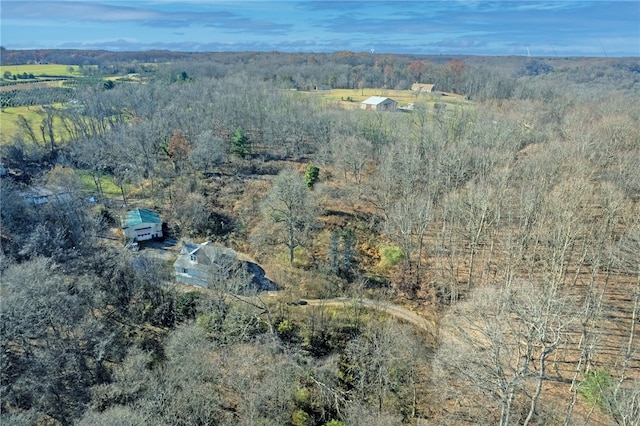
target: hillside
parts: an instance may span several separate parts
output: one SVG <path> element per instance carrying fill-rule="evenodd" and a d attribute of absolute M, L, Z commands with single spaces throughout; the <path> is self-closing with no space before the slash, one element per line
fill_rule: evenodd
<path fill-rule="evenodd" d="M 237 53 L 203 54 L 3 51 L 3 61 L 49 61 L 67 65 L 96 65 L 63 87 L 1 90 L 3 131 L 0 212 L 1 419 L 3 424 L 280 424 L 284 425 L 511 424 L 638 424 L 640 401 L 640 345 L 637 334 L 640 311 L 640 83 L 636 58 L 415 57 L 410 55 Z M 207 242 L 258 264 L 279 290 L 261 293 L 244 269 L 214 258 L 202 287 L 178 283 L 176 274 L 189 273 L 173 266 L 183 244 Z M 151 209 L 163 219 L 162 240 L 138 242 L 139 252 L 126 249 L 120 221 L 133 208 Z M 362 110 L 360 102 L 373 94 L 397 100 L 401 110 Z M 422 94 L 408 90 L 415 81 L 437 85 L 434 93 Z"/>

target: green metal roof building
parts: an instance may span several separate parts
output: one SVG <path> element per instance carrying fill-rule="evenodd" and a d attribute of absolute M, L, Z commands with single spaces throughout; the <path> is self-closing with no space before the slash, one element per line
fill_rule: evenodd
<path fill-rule="evenodd" d="M 162 221 L 158 213 L 145 209 L 135 209 L 127 212 L 124 218 L 122 228 L 126 236 L 127 240 L 142 241 L 162 237 Z"/>

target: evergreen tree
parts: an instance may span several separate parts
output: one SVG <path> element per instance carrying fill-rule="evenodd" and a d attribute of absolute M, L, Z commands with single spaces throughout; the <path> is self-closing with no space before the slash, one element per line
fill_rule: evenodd
<path fill-rule="evenodd" d="M 232 146 L 231 148 L 232 154 L 237 156 L 241 158 L 245 158 L 247 156 L 251 153 L 251 142 L 249 138 L 245 135 L 242 129 L 238 128 L 234 133 L 232 137 Z"/>
<path fill-rule="evenodd" d="M 306 168 L 305 175 L 305 182 L 308 188 L 312 189 L 319 178 L 319 168 L 315 166 L 311 165 L 310 165 Z"/>

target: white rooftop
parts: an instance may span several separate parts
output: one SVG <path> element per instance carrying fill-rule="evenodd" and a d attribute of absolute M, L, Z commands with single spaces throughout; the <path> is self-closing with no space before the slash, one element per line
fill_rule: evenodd
<path fill-rule="evenodd" d="M 376 96 L 372 96 L 362 102 L 364 104 L 377 105 L 381 103 L 390 98 L 386 97 Z"/>

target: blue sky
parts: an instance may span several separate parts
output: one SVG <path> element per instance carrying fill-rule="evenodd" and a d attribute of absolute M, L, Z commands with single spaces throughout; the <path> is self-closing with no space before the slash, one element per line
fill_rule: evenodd
<path fill-rule="evenodd" d="M 473 0 L 425 1 L 364 1 L 360 0 L 288 1 L 179 1 L 161 0 L 117 1 L 46 0 L 42 1 L 2 0 L 0 5 L 1 45 L 9 49 L 56 48 L 77 49 L 136 50 L 163 49 L 179 51 L 271 51 L 294 52 L 371 51 L 382 53 L 505 55 L 557 56 L 640 56 L 640 1 L 495 1 Z"/>

